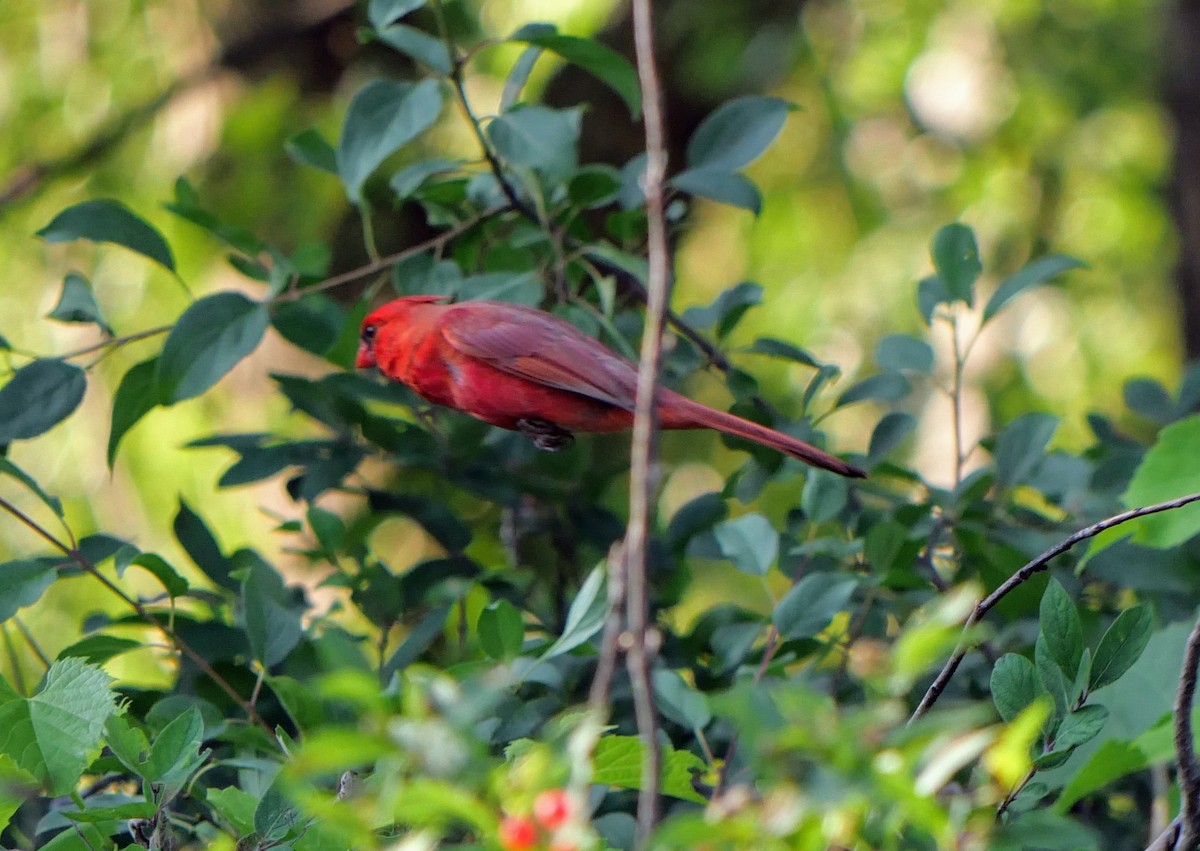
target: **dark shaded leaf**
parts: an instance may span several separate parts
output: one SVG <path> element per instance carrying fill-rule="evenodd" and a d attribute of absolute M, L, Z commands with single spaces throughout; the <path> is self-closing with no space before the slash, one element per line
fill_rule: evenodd
<path fill-rule="evenodd" d="M 997 437 L 994 453 L 997 483 L 1004 488 L 1026 483 L 1045 458 L 1046 448 L 1058 425 L 1058 418 L 1044 413 L 1032 412 L 1020 416 L 1006 427 Z"/>
<path fill-rule="evenodd" d="M 243 550 L 233 555 L 234 564 L 243 575 L 242 582 L 243 628 L 254 657 L 268 668 L 282 662 L 299 642 L 302 635 L 301 618 L 306 610 L 303 591 L 286 586 L 281 575 L 253 551 Z"/>
<path fill-rule="evenodd" d="M 84 371 L 78 367 L 58 359 L 39 359 L 19 369 L 0 391 L 0 447 L 15 440 L 33 438 L 47 431 L 69 416 L 82 401 L 86 390 L 86 379 Z"/>
<path fill-rule="evenodd" d="M 1047 255 L 1031 262 L 1003 281 L 989 300 L 984 309 L 982 321 L 986 322 L 995 315 L 1012 299 L 1029 288 L 1045 283 L 1050 279 L 1068 270 L 1079 268 L 1088 268 L 1086 263 L 1065 255 Z"/>
<path fill-rule="evenodd" d="M 776 98 L 754 96 L 732 100 L 720 106 L 702 121 L 688 142 L 685 159 L 688 169 L 718 169 L 730 172 L 739 170 L 758 158 L 777 136 L 792 106 L 786 101 Z"/>
<path fill-rule="evenodd" d="M 487 136 L 500 158 L 511 165 L 531 168 L 551 176 L 565 176 L 574 171 L 577 164 L 577 147 L 581 116 L 579 109 L 559 110 L 536 105 L 518 107 L 494 119 L 487 127 Z"/>
<path fill-rule="evenodd" d="M 554 52 L 567 61 L 581 68 L 604 83 L 621 97 L 629 108 L 631 118 L 637 119 L 641 108 L 641 93 L 635 70 L 625 57 L 603 44 L 593 39 L 559 34 L 551 27 L 536 24 L 523 27 L 512 34 L 509 40 L 527 43 Z"/>
<path fill-rule="evenodd" d="M 114 395 L 112 416 L 106 456 L 108 467 L 112 468 L 119 445 L 126 433 L 146 414 L 158 405 L 157 356 L 134 365 L 125 373 Z"/>
<path fill-rule="evenodd" d="M 772 614 L 772 621 L 784 640 L 812 637 L 827 627 L 835 615 L 844 610 L 851 598 L 857 585 L 855 578 L 832 572 L 818 572 L 805 575 L 779 602 Z"/>
<path fill-rule="evenodd" d="M 47 318 L 74 323 L 94 323 L 109 335 L 114 333 L 104 320 L 94 296 L 91 286 L 86 278 L 75 272 L 70 272 L 65 277 L 58 302 Z"/>
<path fill-rule="evenodd" d="M 435 122 L 442 108 L 442 97 L 438 82 L 427 78 L 416 85 L 387 80 L 374 80 L 362 88 L 351 101 L 336 154 L 338 172 L 352 202 L 360 205 L 364 200 L 362 192 L 366 180 L 385 159 L 404 145 L 416 138 Z"/>
<path fill-rule="evenodd" d="M 61 212 L 36 234 L 49 242 L 56 243 L 80 239 L 120 245 L 143 255 L 174 272 L 175 266 L 170 248 L 158 231 L 118 201 L 110 200 L 92 200 L 75 205 Z"/>
<path fill-rule="evenodd" d="M 916 420 L 914 416 L 905 412 L 894 412 L 886 415 L 878 422 L 872 432 L 868 450 L 868 460 L 869 464 L 875 464 L 884 459 L 910 435 L 915 430 Z"/>
<path fill-rule="evenodd" d="M 670 178 L 669 184 L 677 190 L 750 211 L 756 216 L 760 214 L 762 203 L 761 195 L 754 183 L 739 173 L 715 167 L 689 169 L 679 173 Z"/>
<path fill-rule="evenodd" d="M 157 362 L 158 398 L 167 406 L 199 395 L 211 387 L 257 347 L 269 324 L 269 316 L 266 306 L 236 292 L 220 292 L 195 301 L 181 316 L 168 336 Z"/>
<path fill-rule="evenodd" d="M 908 395 L 911 391 L 911 385 L 903 375 L 892 372 L 865 377 L 845 391 L 837 400 L 836 407 L 841 407 L 863 401 L 896 401 Z"/>
<path fill-rule="evenodd" d="M 1103 635 L 1096 650 L 1089 680 L 1089 690 L 1093 691 L 1115 682 L 1138 660 L 1150 639 L 1153 627 L 1151 611 L 1148 606 L 1140 605 L 1121 612 Z"/>
<path fill-rule="evenodd" d="M 976 238 L 971 228 L 958 222 L 942 227 L 932 240 L 931 255 L 938 277 L 943 281 L 952 300 L 960 300 L 972 306 L 974 284 L 982 270 Z"/>
<path fill-rule="evenodd" d="M 1013 653 L 1008 653 L 1001 657 L 993 668 L 990 680 L 990 688 L 993 700 L 1001 718 L 1007 722 L 1011 722 L 1027 707 L 1046 692 L 1040 682 L 1035 665 L 1027 658 Z"/>
<path fill-rule="evenodd" d="M 933 371 L 934 351 L 927 341 L 909 335 L 893 334 L 885 337 L 877 344 L 875 356 L 877 362 L 884 370 L 895 371 L 909 371 L 928 375 Z"/>

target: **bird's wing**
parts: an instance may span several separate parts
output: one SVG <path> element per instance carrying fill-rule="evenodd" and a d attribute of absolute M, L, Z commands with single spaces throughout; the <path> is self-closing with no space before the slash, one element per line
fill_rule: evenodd
<path fill-rule="evenodd" d="M 636 367 L 564 320 L 531 308 L 499 303 L 466 302 L 443 314 L 442 334 L 452 347 L 467 356 L 481 360 L 502 371 L 542 385 L 583 395 L 623 409 L 633 410 L 636 382 Z"/>

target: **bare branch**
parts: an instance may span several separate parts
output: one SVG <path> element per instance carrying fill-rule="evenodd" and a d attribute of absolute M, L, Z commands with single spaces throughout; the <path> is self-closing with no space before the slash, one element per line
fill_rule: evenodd
<path fill-rule="evenodd" d="M 1200 665 L 1200 620 L 1198 620 L 1187 641 L 1183 665 L 1174 709 L 1175 745 L 1181 808 L 1179 819 L 1180 831 L 1174 847 L 1181 849 L 1194 849 L 1200 839 L 1200 763 L 1196 758 L 1192 724 L 1192 713 L 1197 682 L 1197 670 Z"/>
<path fill-rule="evenodd" d="M 1133 509 L 1100 521 L 1074 533 L 1026 564 L 976 606 L 965 621 L 963 635 L 953 654 L 930 686 L 909 720 L 910 724 L 925 714 L 942 694 L 970 648 L 968 644 L 968 632 L 977 623 L 1009 593 L 1037 573 L 1046 570 L 1051 560 L 1081 542 L 1097 535 L 1106 530 L 1143 516 L 1175 509 L 1200 500 L 1200 492 L 1186 496 L 1157 504 Z"/>

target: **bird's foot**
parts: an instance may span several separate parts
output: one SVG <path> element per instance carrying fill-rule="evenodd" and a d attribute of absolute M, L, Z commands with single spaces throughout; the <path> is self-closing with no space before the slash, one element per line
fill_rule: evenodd
<path fill-rule="evenodd" d="M 569 448 L 575 441 L 574 435 L 569 431 L 547 420 L 536 418 L 523 418 L 516 421 L 517 429 L 532 441 L 537 448 L 546 451 L 554 452 Z"/>

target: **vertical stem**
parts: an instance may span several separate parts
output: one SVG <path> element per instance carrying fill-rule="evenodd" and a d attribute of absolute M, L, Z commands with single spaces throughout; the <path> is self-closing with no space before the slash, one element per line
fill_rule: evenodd
<path fill-rule="evenodd" d="M 633 0 L 632 12 L 637 71 L 642 94 L 647 163 L 643 179 L 647 216 L 648 253 L 647 308 L 639 361 L 631 457 L 630 517 L 624 548 L 627 623 L 630 640 L 626 658 L 634 700 L 637 725 L 643 749 L 641 786 L 637 814 L 637 845 L 644 848 L 657 820 L 660 761 L 655 710 L 650 675 L 659 637 L 650 624 L 646 557 L 652 502 L 658 479 L 656 451 L 657 423 L 656 401 L 661 355 L 661 338 L 669 299 L 670 263 L 665 220 L 663 183 L 666 171 L 665 129 L 654 49 L 651 0 Z"/>
<path fill-rule="evenodd" d="M 952 306 L 950 318 L 954 367 L 953 381 L 951 391 L 954 461 L 954 490 L 961 484 L 963 460 L 962 411 L 962 401 L 964 358 L 960 346 L 957 308 Z"/>

